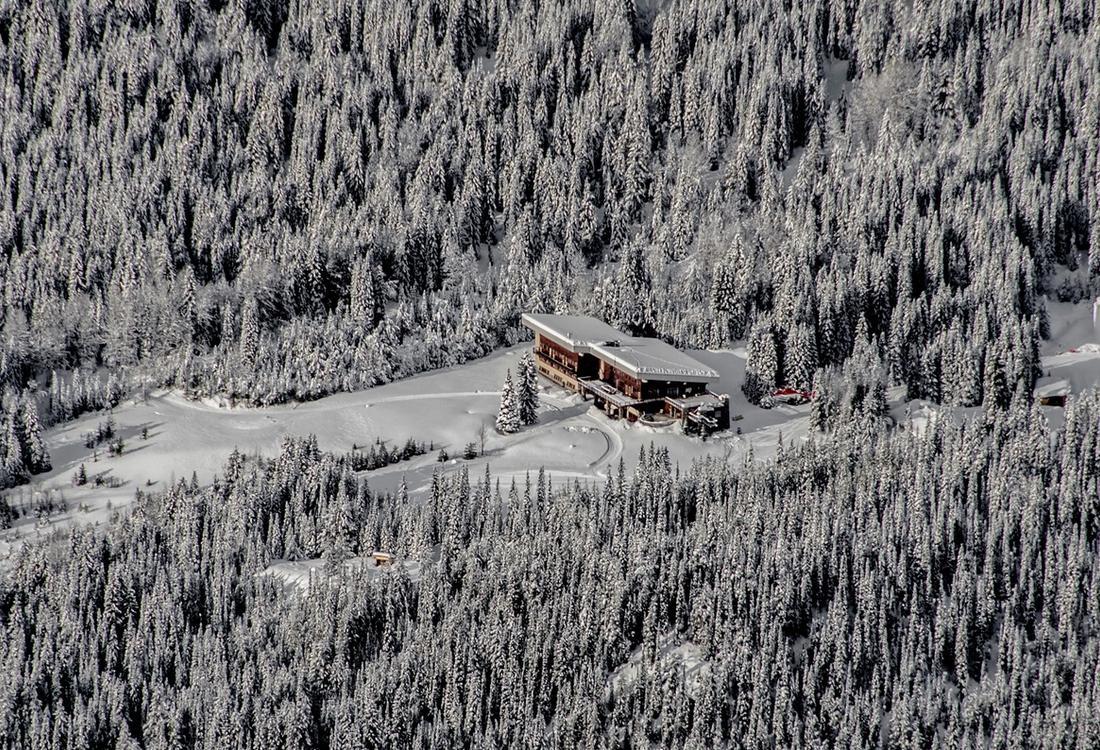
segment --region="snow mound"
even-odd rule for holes
[[[604,700],[609,701],[618,694],[631,691],[645,672],[653,672],[664,675],[673,674],[680,674],[684,680],[689,695],[695,696],[711,667],[711,663],[703,658],[701,649],[691,641],[684,639],[678,633],[670,632],[658,636],[655,658],[651,661],[647,660],[644,647],[638,647],[631,654],[628,660],[610,673],[605,683]]]
[[[327,562],[319,557],[318,558],[295,561],[276,560],[258,575],[271,577],[282,582],[287,591],[308,594],[312,584],[326,574]],[[419,582],[421,574],[421,562],[406,560],[400,560],[385,566],[377,566],[372,558],[354,557],[345,561],[342,566],[344,572],[372,580],[380,580],[387,575],[396,575],[401,571],[414,582]]]

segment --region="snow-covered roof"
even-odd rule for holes
[[[678,408],[685,411],[701,407],[720,407],[724,402],[723,398],[709,392],[687,397],[676,398],[666,397],[666,401],[670,402]]]
[[[660,339],[628,336],[594,317],[584,316],[541,314],[524,314],[521,319],[527,327],[578,353],[588,353],[613,364],[628,373],[642,380],[662,379],[689,382],[711,382],[719,379],[719,373]]]
[[[526,326],[541,333],[574,350],[586,349],[593,343],[628,338],[621,332],[600,320],[589,316],[523,313],[522,320]]]
[[[670,378],[682,381],[698,381],[709,382],[717,380],[720,376],[717,372],[663,341],[654,338],[626,337],[619,340],[617,347],[607,344],[591,344],[596,354],[643,380],[654,378]]]
[[[1038,397],[1046,397],[1068,395],[1072,389],[1068,380],[1064,379],[1060,379],[1036,387],[1035,394]]]

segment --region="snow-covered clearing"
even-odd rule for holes
[[[210,482],[234,447],[247,455],[275,455],[286,436],[315,434],[322,449],[343,452],[381,438],[392,444],[411,438],[435,445],[428,455],[365,473],[372,489],[395,490],[404,479],[413,496],[428,489],[433,473],[466,467],[477,477],[487,468],[505,484],[544,467],[553,480],[601,480],[616,469],[621,458],[628,470],[636,463],[641,447],[651,444],[668,449],[673,461],[685,465],[705,454],[739,461],[751,445],[757,458],[772,455],[779,440],[801,439],[808,432],[807,406],[766,410],[748,405],[740,391],[744,368],[744,350],[691,352],[693,356],[722,374],[715,390],[731,394],[731,415],[743,415],[730,432],[704,440],[680,434],[676,428],[657,428],[611,420],[588,403],[543,381],[539,423],[514,435],[498,435],[493,427],[505,370],[514,369],[530,344],[521,344],[466,364],[424,374],[368,390],[335,395],[313,402],[262,408],[231,407],[187,399],[175,392],[154,392],[145,402],[129,400],[111,412],[126,449],[121,456],[108,457],[105,445],[94,451],[84,446],[83,435],[106,419],[106,413],[91,414],[48,431],[46,438],[55,469],[10,494],[14,503],[30,502],[35,492],[60,491],[67,509],[36,528],[33,518],[22,517],[0,539],[0,558],[25,537],[77,523],[95,523],[107,520],[114,510],[133,501],[135,490],[156,491],[181,478]],[[122,483],[119,487],[71,486],[71,476],[83,462],[90,479],[101,473]],[[452,458],[442,465],[436,459],[440,449],[459,456],[467,443],[480,444],[484,435],[485,455],[470,461]]]
[[[126,447],[121,456],[109,457],[104,445],[94,452],[84,446],[83,436],[106,418],[106,413],[91,414],[48,431],[47,442],[55,469],[8,494],[14,505],[31,504],[35,493],[59,491],[67,508],[46,523],[24,516],[0,537],[0,559],[22,540],[72,523],[100,523],[133,500],[136,489],[155,491],[180,478],[210,482],[234,447],[247,455],[275,455],[286,436],[316,434],[322,449],[343,452],[381,438],[392,444],[411,438],[435,445],[427,455],[365,473],[373,490],[395,490],[403,479],[414,496],[428,489],[433,473],[467,467],[475,477],[488,470],[505,485],[543,467],[553,480],[603,480],[623,461],[628,472],[636,462],[641,448],[651,444],[668,450],[672,460],[684,466],[704,454],[739,462],[750,448],[758,459],[773,456],[778,442],[803,440],[808,432],[808,405],[763,410],[747,403],[740,389],[744,371],[744,349],[690,352],[693,356],[722,375],[714,390],[730,395],[733,421],[731,431],[705,440],[680,434],[676,428],[658,428],[612,420],[576,396],[543,382],[539,423],[514,435],[498,435],[493,427],[505,370],[514,370],[529,344],[521,344],[466,364],[424,374],[368,390],[331,396],[314,402],[263,408],[231,408],[187,399],[175,392],[154,393],[144,402],[129,400],[111,413]],[[1049,302],[1052,336],[1044,348],[1042,386],[1064,380],[1074,392],[1100,383],[1100,349],[1089,303],[1072,304]],[[71,487],[70,478],[82,462],[91,478],[101,473],[122,483],[116,487]],[[436,457],[440,449],[459,456],[467,443],[479,444],[484,436],[485,455],[471,461],[452,458],[441,465]],[[914,427],[941,408],[923,401],[909,404]],[[895,388],[889,393],[892,417],[901,423],[906,412],[903,389]],[[1056,425],[1061,418],[1058,407],[1043,407]]]
[[[308,595],[311,585],[323,575],[327,575],[325,560],[321,559],[292,560],[276,560],[258,575],[271,577],[283,583],[287,592],[300,592],[304,595]],[[378,579],[388,575],[394,576],[404,575],[414,582],[419,581],[421,573],[421,563],[415,560],[404,560],[396,561],[390,566],[376,566],[370,558],[354,557],[344,561],[342,566],[345,572],[359,578]]]
[[[646,672],[664,675],[679,674],[684,681],[688,693],[696,697],[702,680],[710,668],[710,663],[704,659],[698,646],[672,631],[658,636],[652,660],[647,658],[644,647],[637,647],[626,661],[608,675],[605,685],[604,701],[607,701],[634,688],[639,680]]]

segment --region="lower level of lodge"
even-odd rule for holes
[[[629,394],[617,388],[614,380],[608,382],[597,377],[595,373],[581,376],[545,352],[536,350],[535,355],[538,372],[557,385],[579,394],[586,400],[590,399],[611,418],[619,418],[631,421],[652,421],[679,422],[685,431],[691,433],[708,434],[728,428],[730,421],[728,396],[712,393],[702,385],[665,383],[659,396],[640,388],[632,388]]]

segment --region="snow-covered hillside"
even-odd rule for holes
[[[275,455],[285,437],[315,434],[322,449],[343,452],[368,445],[379,438],[398,443],[410,438],[433,445],[426,455],[367,473],[371,487],[377,490],[395,490],[403,480],[413,496],[428,488],[433,473],[465,466],[476,476],[488,470],[505,482],[544,469],[556,479],[600,480],[616,469],[620,460],[631,470],[642,447],[651,444],[667,449],[672,460],[686,466],[698,456],[715,455],[739,461],[751,445],[756,457],[771,456],[779,440],[799,439],[807,433],[807,407],[781,406],[768,411],[747,403],[740,390],[744,369],[744,350],[691,353],[722,375],[714,389],[731,395],[731,415],[742,415],[731,431],[704,440],[683,435],[675,428],[660,429],[610,420],[589,403],[541,380],[539,423],[514,435],[500,435],[492,428],[504,376],[530,346],[524,343],[473,362],[355,393],[340,394],[313,402],[265,408],[238,408],[186,399],[175,392],[156,392],[143,401],[129,400],[110,413],[125,444],[123,454],[109,457],[105,447],[87,449],[83,438],[107,418],[106,412],[91,414],[50,431],[46,439],[55,469],[13,494],[30,502],[35,493],[60,492],[67,510],[36,528],[33,518],[20,518],[7,533],[0,554],[16,541],[76,522],[98,522],[132,501],[136,490],[154,491],[182,478],[208,483],[234,448],[245,454]],[[451,459],[441,465],[437,459],[440,448],[456,456],[468,442],[480,443],[484,435],[485,455],[473,460]],[[83,463],[90,479],[101,473],[120,482],[120,486],[71,486],[71,477]]]
[[[59,493],[67,510],[35,525],[34,517],[20,517],[0,542],[0,556],[19,540],[76,522],[100,522],[133,500],[136,490],[154,491],[181,478],[209,482],[234,448],[246,454],[275,455],[285,437],[315,434],[322,449],[343,452],[367,445],[380,438],[396,444],[411,438],[432,445],[429,454],[366,473],[373,489],[394,491],[404,481],[414,497],[428,489],[433,473],[466,467],[477,476],[488,470],[505,483],[545,468],[553,479],[602,480],[622,461],[629,472],[643,447],[651,444],[667,449],[672,460],[686,467],[695,458],[709,454],[740,462],[750,447],[757,459],[772,456],[779,441],[803,440],[808,431],[808,406],[779,406],[769,411],[749,404],[742,393],[745,349],[691,352],[692,356],[721,373],[713,390],[731,395],[732,430],[704,440],[663,429],[611,420],[587,403],[541,379],[539,423],[514,435],[500,435],[492,428],[505,371],[515,369],[528,344],[521,344],[464,365],[440,370],[360,392],[340,394],[309,403],[263,408],[236,408],[221,404],[188,400],[175,392],[157,392],[143,401],[129,400],[111,413],[126,447],[121,456],[108,456],[104,445],[94,451],[84,446],[84,435],[106,419],[106,413],[91,414],[50,431],[46,439],[55,469],[13,493],[17,506],[21,497],[29,507],[36,493]],[[1096,344],[1089,304],[1050,303],[1052,337],[1044,345],[1042,389],[1061,385],[1076,393],[1100,382],[1100,347]],[[71,486],[71,477],[82,463],[91,479],[99,474],[119,480],[119,486]],[[469,461],[455,457],[442,464],[436,459],[441,448],[454,457],[468,443],[484,439],[484,455]],[[942,408],[921,400],[908,407],[917,426]],[[890,391],[893,421],[905,421],[902,387]],[[1060,408],[1044,408],[1054,425],[1061,423]],[[976,410],[952,410],[964,415]]]

